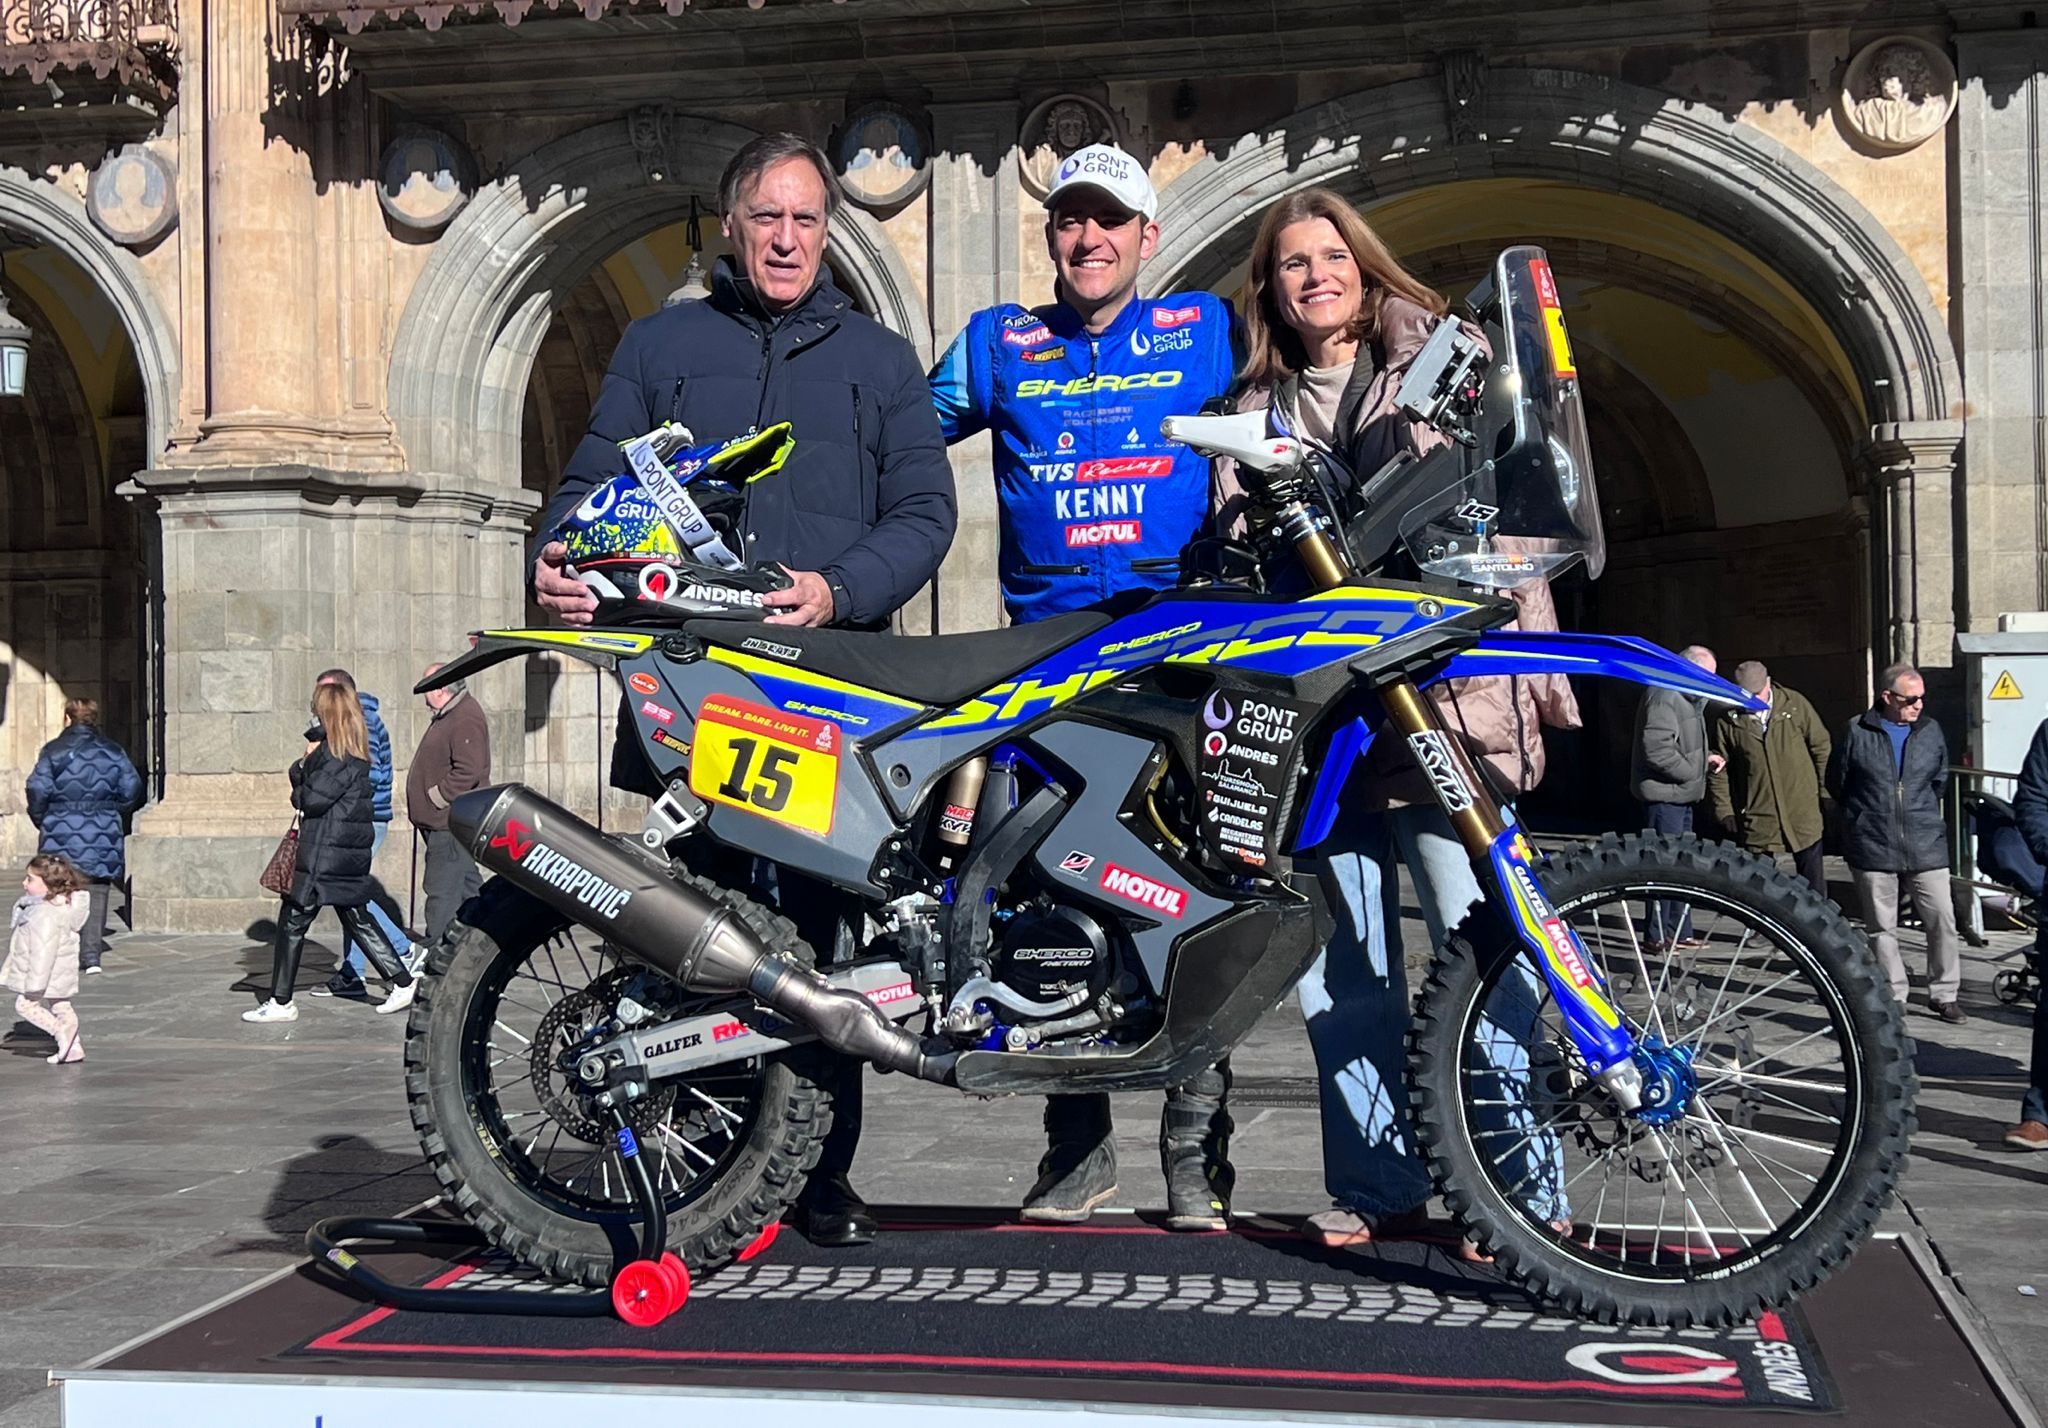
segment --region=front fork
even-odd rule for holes
[[[1644,1084],[1635,1039],[1606,995],[1606,989],[1573,928],[1554,910],[1535,875],[1530,845],[1490,792],[1460,741],[1447,730],[1435,708],[1405,676],[1377,688],[1391,728],[1402,736],[1476,868],[1486,870],[1479,880],[1544,977],[1564,1017],[1570,1037],[1593,1078],[1611,1094],[1626,1114],[1642,1108]]]

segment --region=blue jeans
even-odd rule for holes
[[[1648,904],[1644,934],[1650,942],[1665,945],[1691,937],[1690,904],[1682,901],[1656,900]],[[1688,804],[1644,803],[1642,807],[1647,831],[1665,835],[1691,834],[1694,827],[1694,807]]]
[[[1407,1094],[1405,1037],[1411,1006],[1402,959],[1396,856],[1408,865],[1432,943],[1439,947],[1483,895],[1467,855],[1442,812],[1434,806],[1411,806],[1347,820],[1326,848],[1335,929],[1330,943],[1304,977],[1297,991],[1318,1065],[1326,1187],[1337,1205],[1379,1217],[1422,1205],[1432,1188],[1414,1141]],[[1565,1219],[1562,1147],[1554,1134],[1530,1135],[1532,1120],[1526,1107],[1530,1044],[1542,998],[1534,972],[1520,962],[1497,986],[1478,1034],[1480,1055],[1503,1094],[1485,1097],[1515,1104],[1474,1108],[1484,1151],[1503,1156],[1500,1171],[1538,1219]]]
[[[394,949],[402,956],[406,955],[411,943],[405,932],[385,910],[380,897],[373,895],[365,910],[389,939]],[[366,976],[367,961],[362,950],[351,941],[345,941],[341,972],[363,981]],[[378,822],[374,826],[372,858],[386,841],[390,826],[388,822]]]

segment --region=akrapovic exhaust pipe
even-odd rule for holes
[[[482,866],[602,935],[620,950],[696,992],[746,992],[779,1014],[809,1029],[834,1049],[940,1084],[950,1084],[951,1057],[927,1059],[916,1036],[890,1021],[859,993],[829,986],[818,975],[761,947],[735,914],[677,882],[636,846],[612,841],[567,810],[515,783],[479,789],[459,796],[449,807],[449,827]]]

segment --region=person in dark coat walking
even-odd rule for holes
[[[461,679],[423,695],[432,717],[409,766],[406,799],[408,819],[420,833],[425,847],[423,875],[427,946],[438,945],[464,904],[481,889],[481,874],[468,849],[449,828],[448,810],[455,798],[490,781],[491,749],[487,716]],[[432,677],[441,665],[428,665],[422,677]]]
[[[373,861],[386,840],[393,814],[393,764],[390,737],[381,719],[378,698],[358,688],[351,672],[336,666],[319,674],[315,684],[338,684],[356,695],[364,716],[368,737],[373,803]],[[423,964],[425,948],[414,946],[397,916],[397,903],[379,881],[365,910],[415,972]],[[361,999],[365,993],[366,960],[360,948],[348,942],[336,972],[325,983],[310,990],[315,997],[337,996]],[[308,730],[308,739],[316,738],[315,732]]]
[[[320,907],[333,907],[347,939],[360,946],[393,989],[376,1011],[392,1014],[410,1005],[416,990],[414,978],[385,934],[364,911],[372,896],[373,798],[368,736],[361,707],[353,692],[337,684],[322,684],[314,689],[313,710],[324,737],[308,743],[305,755],[291,766],[292,801],[301,818],[293,884],[281,902],[274,948],[271,997],[243,1015],[245,1021],[263,1023],[297,1020],[293,988],[306,935]]]
[[[1724,760],[1720,769],[1709,771],[1707,792],[1712,816],[1744,848],[1763,855],[1789,854],[1799,875],[1824,899],[1829,896],[1821,845],[1824,827],[1820,798],[1832,741],[1813,704],[1798,692],[1773,681],[1762,661],[1743,661],[1734,671],[1737,685],[1766,704],[1762,711],[1720,709],[1709,728],[1709,751]]]
[[[841,198],[830,162],[816,146],[791,133],[771,133],[747,142],[731,160],[720,181],[721,228],[733,252],[716,263],[708,299],[677,303],[628,326],[600,388],[588,428],[544,517],[531,575],[536,602],[570,624],[590,624],[598,602],[590,590],[565,573],[566,546],[550,536],[590,490],[622,470],[621,442],[640,437],[664,421],[682,422],[699,442],[723,440],[782,421],[792,422],[798,445],[782,473],[747,487],[743,560],[782,565],[792,576],[791,588],[767,594],[771,623],[878,630],[932,578],[952,541],[957,518],[954,484],[924,373],[911,343],[855,310],[823,269],[828,221]],[[871,1241],[876,1226],[847,1179],[860,1128],[860,1065],[849,1060],[833,1083],[833,1126],[792,1223],[816,1243],[847,1245]],[[798,873],[765,865],[745,871],[701,869],[728,886],[774,887],[781,908],[820,953],[845,941],[839,899]],[[661,793],[623,709],[611,767],[613,785],[651,796]]]
[[[1948,754],[1941,726],[1924,712],[1925,680],[1910,664],[1895,664],[1881,672],[1876,705],[1851,721],[1835,744],[1826,772],[1827,789],[1839,805],[1844,857],[1851,871],[1873,947],[1902,1008],[1906,1003],[1910,984],[1898,947],[1897,927],[1901,890],[1908,890],[1928,940],[1929,1008],[1946,1023],[1959,1024],[1968,1020],[1959,1005],[1961,953],[1950,888],[1947,832],[1942,805]]]
[[[43,748],[26,784],[29,818],[40,831],[39,853],[61,855],[88,878],[89,913],[79,936],[79,968],[82,973],[99,973],[105,949],[105,929],[112,887],[125,878],[126,819],[143,801],[143,780],[127,754],[99,729],[100,705],[93,698],[74,698],[65,703],[65,729]]]
[[[2004,1143],[2013,1149],[2030,1152],[2048,1151],[2048,994],[2035,998],[2032,1027],[2029,1084],[2022,1101],[2021,1122],[2005,1132]],[[2014,817],[2033,859],[2048,866],[2048,721],[2038,726],[2022,767],[2013,802]],[[2048,974],[2048,922],[2038,927],[2032,953],[2037,972]]]
[[[1642,805],[1646,830],[1665,835],[1691,834],[1694,827],[1694,807],[1705,798],[1708,774],[1720,770],[1722,756],[1706,751],[1705,700],[1669,689],[1651,688],[1642,699],[1635,730],[1632,775],[1633,792]],[[1663,948],[1693,949],[1705,945],[1693,937],[1687,903],[1658,901],[1649,904],[1649,938]],[[1711,674],[1717,667],[1713,651],[1694,644],[1681,651],[1681,656]]]

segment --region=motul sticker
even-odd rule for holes
[[[1201,312],[1199,306],[1191,305],[1173,309],[1157,308],[1152,309],[1152,321],[1155,328],[1169,329],[1200,320]]]
[[[1080,463],[1075,472],[1075,479],[1080,482],[1145,479],[1172,475],[1175,460],[1170,456],[1138,456],[1096,459]]]
[[[1005,330],[1002,335],[1003,342],[1026,348],[1051,340],[1053,335],[1049,328],[1041,324],[1030,328]]]
[[[1149,910],[1177,919],[1184,916],[1186,895],[1183,890],[1142,876],[1111,862],[1105,866],[1098,885],[1102,890],[1124,898]]]
[[[665,726],[672,724],[676,712],[651,700],[645,700],[641,706],[641,713]]]
[[[1068,548],[1080,548],[1141,543],[1142,538],[1142,521],[1112,521],[1067,526],[1065,530],[1065,543]]]
[[[645,672],[635,672],[628,677],[627,683],[634,692],[644,695],[654,695],[661,692],[661,685],[655,677]]]

